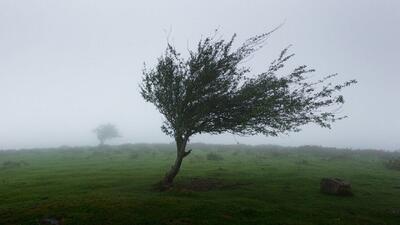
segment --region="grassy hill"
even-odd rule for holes
[[[373,151],[353,151],[341,149],[331,149],[312,146],[293,148],[274,146],[214,145],[195,144],[191,146],[193,153],[185,159],[182,169],[176,180],[176,185],[172,190],[165,192],[157,192],[152,187],[163,175],[171,165],[175,157],[174,146],[165,144],[136,144],[97,148],[91,147],[25,150],[0,152],[0,224],[41,224],[47,223],[96,225],[107,224],[147,224],[152,225],[161,224],[170,225],[231,224],[254,225],[269,224],[319,224],[323,225],[338,224],[361,225],[400,224],[400,171],[388,168],[385,163],[389,160],[399,158],[400,153]],[[340,197],[321,194],[319,190],[319,182],[322,177],[339,177],[352,182],[354,197]]]

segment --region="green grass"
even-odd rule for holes
[[[388,169],[384,164],[387,160],[399,157],[400,153],[395,153],[372,151],[354,151],[313,147],[286,148],[277,146],[211,145],[193,144],[193,153],[186,158],[181,171],[176,180],[177,185],[186,183],[194,177],[219,179],[227,183],[241,183],[245,185],[206,191],[193,191],[189,189],[177,188],[167,192],[156,192],[151,188],[163,175],[173,162],[175,154],[173,145],[137,145],[117,146],[104,148],[67,148],[0,152],[0,224],[38,224],[42,218],[62,218],[64,224],[114,224],[147,224],[151,225],[162,224],[168,225],[177,224],[187,225],[204,224],[241,224],[245,225],[280,224],[314,224],[329,225],[344,224],[359,225],[400,224],[400,171]],[[324,195],[319,192],[319,182],[322,177],[338,177],[352,182],[354,197],[340,197]],[[223,160],[207,160],[208,153],[215,153],[221,156]]]

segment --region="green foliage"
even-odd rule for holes
[[[336,74],[330,75],[315,81],[308,78],[308,74],[315,71],[303,65],[297,67],[287,74],[282,68],[295,54],[288,54],[288,48],[284,49],[276,60],[271,63],[266,71],[260,74],[249,76],[251,69],[242,65],[254,52],[261,48],[272,32],[268,32],[248,39],[238,49],[233,49],[233,45],[236,35],[227,41],[210,37],[200,40],[195,50],[189,50],[189,58],[183,58],[173,46],[169,44],[163,56],[159,58],[155,67],[150,69],[145,68],[143,81],[140,87],[143,98],[147,101],[153,103],[166,119],[161,129],[168,135],[185,139],[195,134],[204,133],[218,134],[225,132],[244,134],[255,134],[260,133],[273,136],[290,131],[299,131],[299,126],[311,123],[316,123],[323,127],[330,127],[331,122],[345,117],[336,115],[332,107],[340,107],[344,102],[344,98],[339,93],[343,88],[355,83],[355,79],[341,84],[332,84],[331,80]]]
[[[396,158],[388,160],[385,164],[386,164],[387,168],[395,170],[399,170],[400,172],[400,158]]]
[[[212,152],[210,154],[209,152],[206,156],[207,160],[214,161],[222,161],[224,158],[219,154]]]
[[[139,154],[135,152],[131,152],[133,153],[130,153],[129,158],[132,159],[138,159],[139,158]]]
[[[24,161],[5,161],[4,163],[3,161],[2,167],[0,167],[2,169],[10,169],[19,168],[19,167],[28,165],[29,164]]]
[[[101,124],[103,125],[99,125],[94,131],[97,136],[98,140],[100,141],[100,145],[104,145],[105,141],[111,139],[115,138],[120,137],[119,131],[118,130],[115,125],[111,124]]]

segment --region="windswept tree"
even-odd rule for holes
[[[94,128],[94,133],[95,133],[100,143],[100,146],[103,146],[107,140],[109,140],[115,138],[120,137],[120,134],[118,130],[115,125],[111,124],[101,124],[103,125],[99,125],[95,130]]]
[[[186,150],[187,143],[193,135],[205,133],[214,134],[229,133],[243,135],[263,134],[267,136],[274,136],[284,133],[300,131],[301,126],[310,123],[315,123],[323,127],[330,128],[332,123],[346,117],[336,114],[337,110],[344,102],[344,98],[339,93],[343,88],[357,82],[353,80],[334,85],[331,81],[337,74],[322,77],[316,80],[307,75],[315,71],[304,65],[296,67],[289,71],[283,66],[295,55],[288,53],[288,48],[283,49],[279,56],[267,66],[265,72],[251,75],[251,69],[243,65],[251,55],[262,47],[272,32],[268,32],[248,39],[236,49],[232,48],[236,35],[227,40],[208,37],[200,40],[194,50],[189,50],[188,57],[184,57],[169,43],[164,53],[153,68],[144,68],[144,76],[141,86],[141,94],[146,101],[153,103],[165,118],[161,130],[175,139],[177,150],[176,160],[161,182],[162,188],[169,188],[180,169],[183,159],[190,154],[191,150]]]

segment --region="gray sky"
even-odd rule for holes
[[[194,45],[201,35],[212,34],[216,27],[225,38],[237,32],[239,42],[253,35],[268,31],[286,20],[285,25],[271,37],[266,47],[257,53],[250,63],[255,72],[263,70],[282,48],[293,43],[291,50],[296,53],[295,64],[306,64],[318,70],[315,76],[339,73],[339,81],[356,78],[360,83],[344,92],[346,103],[341,112],[350,118],[334,124],[332,130],[323,129],[312,125],[304,127],[302,132],[276,138],[260,136],[248,137],[236,137],[239,142],[248,144],[317,145],[359,148],[400,149],[400,76],[398,71],[400,47],[400,0],[367,0],[291,1],[241,0],[161,1],[49,0],[0,0],[0,149],[68,145],[90,145],[98,143],[91,130],[100,123],[110,122],[119,126],[123,137],[113,143],[134,142],[168,142],[173,141],[160,131],[162,117],[152,105],[143,101],[138,90],[143,62],[152,66],[165,48],[168,32],[171,40],[182,52]],[[234,144],[234,137],[228,134],[215,136],[206,135],[196,136],[191,141]]]

